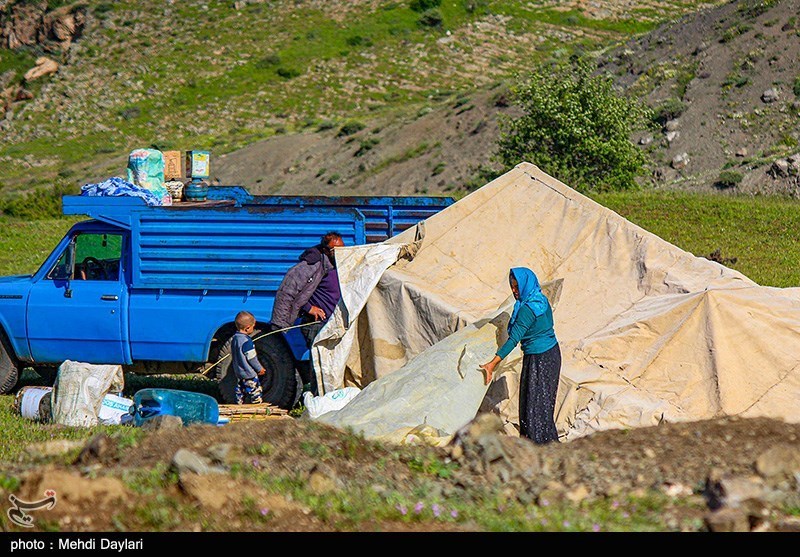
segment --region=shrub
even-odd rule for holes
[[[440,11],[434,8],[423,12],[417,22],[419,26],[424,27],[428,27],[437,28],[442,26],[443,22],[443,17]]]
[[[685,111],[686,107],[685,103],[676,98],[670,98],[660,103],[653,112],[653,121],[661,126],[665,125],[667,121],[672,120],[680,116]]]
[[[280,65],[281,61],[279,54],[275,53],[271,53],[256,61],[254,65],[258,69],[268,69]]]
[[[285,79],[291,79],[299,76],[301,73],[299,70],[292,68],[281,67],[276,70],[277,75]]]
[[[343,137],[352,135],[360,131],[366,127],[363,123],[359,121],[352,120],[345,123],[340,129],[336,137]]]
[[[355,158],[361,156],[370,150],[375,146],[381,142],[378,138],[369,138],[360,142],[360,146],[358,150],[354,154]]]
[[[624,190],[638,188],[636,177],[645,174],[646,155],[629,140],[634,130],[651,127],[652,111],[639,101],[619,96],[614,89],[611,75],[592,75],[595,65],[586,59],[574,56],[567,60],[558,61],[535,68],[528,77],[520,77],[512,89],[513,99],[523,114],[518,117],[501,115],[501,133],[495,158],[508,168],[529,160],[545,171],[580,191]]]
[[[777,0],[764,0],[754,3],[744,3],[738,7],[738,11],[740,14],[746,17],[754,18],[766,12],[777,3]]]
[[[409,5],[410,9],[418,13],[422,13],[431,9],[438,8],[441,4],[441,0],[412,0]]]
[[[363,37],[359,35],[354,35],[347,38],[345,42],[350,46],[353,47],[363,46],[368,47],[374,45],[371,39]]]
[[[800,97],[800,76],[798,76],[795,80],[793,86],[793,92],[795,96]]]
[[[752,29],[752,25],[741,23],[737,23],[726,30],[722,35],[720,39],[720,43],[726,43],[732,40],[736,37],[743,34]]]
[[[737,186],[741,182],[743,178],[742,174],[736,171],[730,170],[723,170],[719,175],[715,183],[716,187],[725,189]]]

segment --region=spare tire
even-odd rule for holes
[[[20,366],[15,354],[4,332],[0,329],[0,394],[4,394],[10,392],[18,383],[20,371]]]
[[[261,377],[262,391],[262,400],[283,409],[290,410],[296,402],[298,389],[294,361],[291,350],[280,332],[261,337],[266,331],[255,330],[252,334],[259,362],[266,368],[266,374]],[[235,394],[236,378],[231,369],[231,336],[221,347],[219,353],[220,362],[216,365],[215,376],[219,384],[220,393],[223,403],[232,404],[236,402]]]

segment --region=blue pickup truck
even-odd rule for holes
[[[286,271],[295,264],[304,249],[318,243],[321,236],[332,230],[340,232],[347,246],[381,241],[418,223],[453,203],[452,197],[388,197],[254,196],[240,186],[211,186],[206,202],[180,202],[170,206],[149,206],[140,198],[129,196],[63,196],[63,214],[90,217],[74,225],[33,275],[0,277],[0,394],[14,389],[21,368],[31,366],[44,377],[54,378],[57,366],[66,360],[100,364],[122,364],[127,371],[142,374],[202,373],[219,381],[222,402],[233,402],[233,377],[228,373],[230,338],[234,331],[233,318],[239,310],[249,310],[259,321],[254,335],[259,358],[269,371],[263,381],[266,402],[288,409],[296,402],[302,367],[308,368],[309,355],[298,329],[266,336],[275,294]]]

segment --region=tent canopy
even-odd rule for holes
[[[348,406],[319,418],[336,426],[354,428],[369,437],[401,441],[408,432],[425,430],[435,442],[444,442],[479,412],[495,411],[504,418],[508,434],[518,434],[518,378],[523,357],[518,346],[501,364],[490,387],[485,386],[478,365],[489,360],[506,337],[506,326],[513,303],[507,278],[510,267],[525,266],[536,272],[554,308],[555,330],[562,350],[562,369],[555,420],[563,442],[601,430],[655,425],[662,421],[692,421],[728,415],[800,420],[800,288],[761,287],[739,272],[676,247],[572,189],[528,163],[523,163],[428,220],[380,244],[336,250],[344,299],[319,336],[312,352],[319,382],[326,391],[353,384],[363,390]]]

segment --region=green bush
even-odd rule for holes
[[[715,186],[725,189],[737,186],[742,181],[743,177],[741,173],[731,170],[726,170],[721,172],[715,182]]]
[[[754,18],[767,12],[772,7],[777,4],[777,0],[762,0],[754,3],[743,3],[738,8],[738,12],[742,15],[746,17]]]
[[[359,149],[354,153],[354,156],[357,157],[361,156],[370,150],[375,146],[381,142],[378,138],[370,138],[365,140],[361,140]]]
[[[362,122],[353,120],[347,122],[342,126],[337,134],[337,137],[343,137],[352,135],[362,130],[366,127]]]
[[[676,98],[670,98],[660,103],[655,109],[653,113],[653,121],[661,126],[665,125],[667,121],[672,120],[680,116],[685,111],[686,107],[685,103]]]
[[[720,43],[726,43],[732,40],[736,37],[741,35],[752,29],[752,25],[741,23],[737,23],[726,30],[722,35],[720,39]]]
[[[527,76],[522,76],[512,88],[512,96],[522,113],[519,117],[501,115],[501,133],[495,158],[508,168],[527,160],[579,191],[613,191],[639,188],[635,178],[646,173],[646,155],[629,140],[634,130],[651,127],[652,110],[637,101],[619,96],[614,89],[611,76],[593,74],[596,65],[585,59],[573,55],[569,60],[555,62],[537,67]]]
[[[356,47],[360,46],[369,47],[373,45],[373,41],[360,35],[354,35],[349,37],[345,40],[346,44],[352,47]]]
[[[291,79],[299,76],[301,73],[298,69],[281,67],[276,70],[276,72],[279,76],[285,79]]]
[[[443,17],[439,9],[434,8],[423,12],[417,22],[419,26],[424,27],[428,27],[437,28],[442,26],[443,22]]]
[[[258,69],[268,69],[280,65],[281,61],[279,54],[275,53],[271,53],[256,61],[254,65]]]
[[[795,80],[793,86],[793,92],[795,96],[800,97],[800,76],[798,76]]]
[[[441,4],[441,0],[412,0],[409,5],[410,9],[416,12],[421,13],[434,8],[438,8]]]

